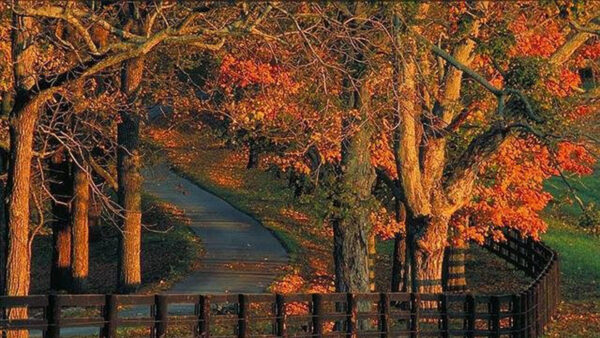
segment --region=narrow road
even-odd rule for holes
[[[288,263],[289,257],[285,249],[272,233],[251,217],[241,212],[220,198],[202,189],[190,181],[174,174],[165,163],[142,169],[145,191],[183,210],[190,221],[189,227],[200,237],[205,252],[199,269],[175,284],[165,292],[174,294],[257,293],[265,292],[266,289]],[[74,327],[61,329],[61,336],[70,337],[84,337],[97,336],[100,328],[84,327]],[[131,318],[149,315],[149,308],[144,306],[122,308],[119,312],[119,318]],[[169,315],[188,314],[193,313],[194,309],[192,305],[174,304],[169,307]],[[31,331],[31,337],[41,337],[41,331]]]
[[[147,168],[142,171],[145,180],[144,187],[145,191],[183,210],[191,222],[189,226],[200,237],[205,252],[200,270],[193,273],[174,285],[167,293],[259,293],[264,291],[288,262],[289,257],[281,244],[272,233],[251,217],[241,212],[220,198],[202,189],[190,181],[175,174],[164,163]]]

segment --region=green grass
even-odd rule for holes
[[[576,203],[570,203],[573,199],[572,193],[564,182],[560,177],[553,177],[545,182],[544,189],[552,194],[555,200],[551,205],[555,212],[564,216],[569,216],[577,219],[582,213],[580,206]],[[592,203],[600,208],[600,167],[597,167],[593,174],[588,176],[568,178],[568,180],[578,197],[582,200],[585,205]]]
[[[562,220],[549,216],[547,220],[549,224],[549,230],[542,238],[544,242],[557,251],[559,254],[561,265],[561,270],[563,275],[562,286],[564,291],[563,295],[566,300],[571,300],[600,299],[600,239],[585,233],[574,225]]]
[[[560,307],[557,320],[551,324],[547,335],[553,337],[598,337],[600,333],[600,237],[593,235],[578,225],[582,212],[580,206],[572,201],[572,193],[561,179],[555,177],[545,182],[545,190],[551,193],[555,199],[546,210],[544,217],[549,226],[548,231],[542,236],[542,240],[559,253],[561,273],[561,286],[564,303]],[[593,203],[596,207],[600,207],[600,168],[596,167],[595,172],[591,175],[569,180],[573,188],[585,205]]]

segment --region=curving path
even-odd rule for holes
[[[241,212],[220,198],[202,189],[190,181],[177,175],[169,169],[168,164],[162,163],[142,170],[145,191],[183,210],[190,221],[189,227],[200,237],[205,252],[199,269],[175,284],[164,293],[180,294],[185,293],[197,294],[234,293],[264,293],[270,284],[280,273],[282,268],[288,264],[289,257],[285,249],[272,233],[251,217]],[[99,328],[83,327],[61,329],[61,336],[80,337],[98,336]],[[129,318],[149,315],[149,307],[135,306],[119,310],[119,318]],[[194,309],[192,305],[174,304],[169,307],[169,314],[175,315],[192,313]],[[31,337],[41,337],[41,331],[31,331]]]
[[[190,181],[177,175],[171,171],[165,162],[142,170],[145,180],[144,187],[145,191],[182,209],[191,221],[189,225],[201,239],[205,252],[200,269],[172,286],[168,293],[259,293],[264,291],[288,262],[289,257],[281,244],[272,233],[251,217],[241,212],[220,198],[202,189]]]

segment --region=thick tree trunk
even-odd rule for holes
[[[51,290],[70,290],[71,233],[70,224],[70,204],[72,196],[72,189],[70,171],[70,164],[63,149],[58,151],[50,160],[49,166],[50,190],[53,197],[52,204],[52,239],[53,248],[51,274]]]
[[[141,194],[142,178],[139,171],[140,167],[139,135],[140,117],[136,112],[124,111],[120,113],[121,121],[118,127],[118,142],[119,146],[117,155],[118,189],[118,200],[123,209],[119,250],[118,279],[118,287],[120,292],[130,292],[136,290],[141,282],[141,266],[140,261],[141,239]],[[122,80],[122,89],[129,97],[130,103],[133,103],[141,82],[144,62],[140,57],[126,62],[124,66]]]
[[[369,149],[370,133],[368,126],[363,125],[357,133],[343,143],[341,170],[338,179],[339,190],[334,204],[338,207],[338,215],[333,219],[334,237],[334,255],[336,278],[336,292],[370,292],[368,250],[369,234],[371,230],[369,201],[371,197],[371,191],[375,176],[374,171],[371,165]]]
[[[89,183],[89,177],[87,172],[78,166],[74,166],[73,171],[73,196],[71,222],[72,236],[71,270],[72,276],[72,290],[76,293],[81,293],[86,290],[89,265],[89,234],[88,221],[89,199],[90,192]]]
[[[10,101],[12,105],[9,116],[10,155],[5,199],[6,207],[6,228],[5,243],[6,247],[5,266],[4,294],[10,296],[20,296],[29,294],[30,278],[30,241],[29,220],[30,212],[29,208],[32,149],[35,125],[39,114],[39,105],[46,97],[40,96],[32,102],[28,91],[33,85],[32,63],[34,58],[22,57],[29,48],[32,19],[13,15],[12,20],[13,27],[11,37],[11,57],[9,64],[13,64],[14,80],[14,99]],[[15,308],[6,311],[5,318],[10,320],[25,319],[28,315],[27,308]],[[24,330],[6,332],[6,336],[10,338],[21,338],[28,337],[28,331]],[[10,104],[6,103],[3,109],[8,110]]]
[[[24,101],[17,100],[10,120],[10,149],[11,159],[9,163],[6,200],[7,204],[7,236],[6,240],[7,250],[7,258],[5,274],[5,295],[14,296],[22,296],[29,294],[30,280],[30,270],[29,223],[30,211],[29,207],[32,148],[34,128],[37,119],[38,113],[35,109],[26,109],[19,103]],[[7,311],[6,315],[7,319],[22,319],[27,317],[27,308],[14,308]],[[15,338],[28,337],[28,331],[9,331],[6,337]]]
[[[123,209],[122,222],[119,250],[119,263],[118,267],[119,279],[118,285],[121,292],[130,292],[136,290],[141,281],[141,266],[140,261],[141,239],[141,188],[142,180],[139,170],[140,160],[139,149],[139,117],[126,113],[121,114],[123,120],[118,128],[118,140],[120,147],[118,151],[118,169],[119,189],[118,193],[119,203]]]
[[[7,248],[6,243],[8,232],[7,234],[6,219],[6,209],[4,203],[0,201],[0,271],[3,271],[0,274],[0,290],[5,291],[5,266],[7,254]],[[0,173],[5,174],[7,169],[8,161],[8,152],[3,149],[0,149]],[[0,180],[0,197],[1,201],[5,201],[6,186],[4,180]],[[3,313],[0,311],[0,318],[2,318]]]
[[[442,278],[444,251],[447,241],[448,221],[448,217],[437,215],[431,216],[423,216],[412,220],[411,224],[413,229],[415,230],[414,235],[411,239],[414,250],[413,265],[413,290],[422,293],[442,293]]]

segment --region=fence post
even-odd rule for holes
[[[381,338],[387,337],[390,330],[389,315],[390,311],[389,307],[390,303],[389,293],[380,293],[379,312],[379,329],[381,333]]]
[[[420,295],[417,293],[410,293],[411,304],[410,309],[411,307],[410,334],[411,338],[415,338],[419,336],[419,322],[420,300]]]
[[[168,308],[167,297],[164,295],[155,295],[155,337],[162,338],[166,337],[167,333],[168,321],[167,323],[168,317]]]
[[[202,295],[199,300],[200,304],[199,303],[198,333],[199,337],[210,337],[210,300],[209,296]]]
[[[102,336],[106,338],[112,338],[116,337],[116,333],[118,317],[118,304],[116,295],[106,295],[104,309],[104,326],[102,330]]]
[[[547,271],[542,275],[541,280],[541,289],[542,293],[541,297],[542,309],[542,318],[541,322],[542,324],[540,330],[543,332],[547,322],[548,322],[548,301],[547,303],[548,297],[548,271]]]
[[[521,302],[522,298],[521,295],[512,295],[512,314],[511,337],[514,338],[519,338],[520,336],[523,325],[522,316],[521,312],[522,308]]]
[[[48,295],[48,306],[46,314],[48,323],[47,338],[58,338],[60,335],[60,326],[59,328],[60,323],[61,309],[59,298],[59,296],[55,294]]]
[[[247,336],[248,316],[248,310],[249,306],[248,301],[248,296],[244,294],[239,294],[239,302],[238,325],[238,338],[244,338]]]
[[[465,310],[466,314],[465,323],[466,337],[474,337],[475,321],[475,314],[476,310],[475,303],[475,297],[471,294],[466,295]]]
[[[286,335],[286,317],[285,300],[283,295],[277,293],[276,298],[276,335],[282,337]]]
[[[532,276],[536,276],[537,271],[537,267],[535,263],[535,249],[536,251],[535,245],[535,241],[531,238],[529,236],[528,240],[529,254],[528,253],[529,262],[531,270],[531,274]]]
[[[540,285],[539,281],[537,281],[534,286],[533,292],[534,302],[534,320],[533,324],[534,330],[534,338],[538,336],[540,332],[539,321],[540,323],[540,296],[539,298]]]
[[[357,332],[357,302],[353,293],[348,293],[347,296],[347,332],[349,337],[355,337]]]
[[[535,316],[535,305],[536,307],[534,295],[535,286],[534,286],[528,290],[528,329],[528,335],[531,337],[536,337],[535,326],[535,321],[536,323]]]
[[[490,308],[489,306],[490,313],[490,321],[489,326],[491,333],[491,337],[498,338],[500,337],[500,304],[498,296],[491,296],[490,301]]]
[[[322,333],[322,322],[321,318],[322,312],[322,295],[318,294],[312,294],[312,331],[313,335],[320,336]]]
[[[445,338],[450,336],[449,335],[449,324],[448,303],[448,297],[446,294],[442,294],[440,298],[441,324],[441,336]]]

